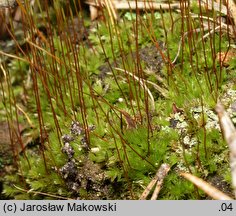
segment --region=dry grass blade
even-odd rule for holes
[[[22,191],[26,193],[31,193],[35,195],[39,195],[37,194],[50,197],[63,200],[74,200],[66,197],[64,197],[57,195],[47,193],[39,192],[31,190],[26,190],[15,185],[13,185],[14,187],[20,191]]]
[[[141,200],[145,200],[156,183],[157,183],[156,187],[152,196],[151,200],[156,200],[157,197],[161,188],[161,186],[165,177],[170,169],[170,166],[167,164],[162,164],[158,170],[155,176],[149,184],[142,194],[139,199]]]
[[[132,77],[140,83],[141,87],[143,87],[144,90],[147,91],[148,94],[150,99],[151,107],[154,112],[155,109],[155,103],[154,98],[151,92],[148,88],[145,83],[145,80],[140,78],[136,76],[132,73],[128,71],[121,68],[116,68],[116,67],[113,69],[124,72],[127,74]]]
[[[208,195],[214,199],[217,200],[232,200],[234,199],[230,197],[225,194],[219,190],[203,180],[202,179],[195,176],[191,174],[187,173],[185,173],[181,172],[180,175],[181,176],[185,178],[191,182],[206,193]]]
[[[168,98],[168,90],[166,90],[166,89],[159,86],[155,83],[151,81],[147,80],[146,81],[147,83],[152,85],[164,98]]]
[[[223,132],[224,137],[229,147],[230,153],[230,164],[231,168],[232,182],[234,190],[234,194],[236,198],[236,130],[232,122],[224,108],[222,104],[220,103],[218,103],[216,107],[216,111],[218,115],[222,132]]]

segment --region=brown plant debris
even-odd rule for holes
[[[145,200],[154,186],[156,183],[156,185],[155,189],[151,198],[151,200],[156,200],[159,193],[165,177],[169,171],[170,170],[170,166],[167,164],[162,164],[158,170],[156,174],[152,180],[142,194],[139,199],[141,200]]]
[[[218,115],[221,128],[221,130],[227,143],[229,147],[230,153],[230,163],[232,179],[232,184],[234,191],[234,195],[236,198],[236,130],[233,123],[225,110],[223,106],[219,101],[216,107],[216,111]]]
[[[230,197],[225,194],[219,190],[208,183],[202,179],[195,176],[189,173],[187,173],[181,172],[180,175],[181,176],[193,183],[195,185],[202,190],[208,195],[214,199],[217,200],[232,200],[234,199]]]

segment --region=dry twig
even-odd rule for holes
[[[225,194],[216,188],[211,185],[200,178],[197,177],[191,174],[187,173],[185,173],[181,172],[180,175],[181,176],[185,178],[194,184],[199,188],[202,190],[211,197],[216,200],[232,200],[234,199],[230,197]]]
[[[151,200],[156,200],[160,190],[163,183],[163,181],[165,177],[170,169],[170,166],[167,164],[162,164],[158,170],[155,176],[144,191],[139,199],[141,200],[145,200],[156,183],[156,187],[153,194],[151,198]]]
[[[220,103],[218,103],[216,107],[216,111],[218,115],[222,132],[227,143],[229,147],[230,153],[230,163],[232,179],[232,184],[234,191],[234,195],[236,198],[236,130],[232,122],[224,108],[222,104]]]

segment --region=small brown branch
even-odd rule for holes
[[[170,166],[167,164],[162,164],[158,170],[156,174],[142,194],[139,199],[140,200],[145,200],[156,183],[157,183],[156,187],[152,196],[151,200],[156,200],[162,185],[165,177],[170,169]]]
[[[160,191],[165,177],[170,169],[170,167],[168,166],[165,167],[164,166],[162,172],[161,169],[159,175],[155,189],[151,198],[151,200],[156,200]]]
[[[218,103],[216,107],[216,111],[218,115],[222,132],[227,143],[229,147],[230,153],[230,163],[232,179],[232,185],[234,190],[234,194],[236,198],[236,130],[232,122],[224,108],[222,104],[220,103]]]

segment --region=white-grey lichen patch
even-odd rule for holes
[[[183,139],[183,143],[191,148],[193,146],[197,144],[197,139],[195,137],[191,137],[188,135],[186,135]]]
[[[234,124],[236,124],[236,90],[230,89],[228,90],[227,90],[225,94],[220,98],[222,99],[220,99],[224,106],[225,106],[226,110],[226,111]]]
[[[191,109],[189,110],[191,111],[194,118],[197,122],[203,121],[202,116],[204,115],[205,119],[204,117],[205,124],[205,128],[209,130],[214,129],[220,130],[220,126],[218,122],[218,117],[216,113],[211,109],[207,107],[203,107],[199,106],[198,107],[194,107]]]
[[[184,158],[185,155],[191,156],[193,152],[193,147],[199,144],[197,143],[203,140],[198,140],[199,136],[198,138],[196,134],[195,135],[191,129],[201,130],[202,128],[206,128],[206,135],[212,130],[218,130],[221,134],[221,127],[220,129],[219,119],[217,114],[213,108],[206,105],[202,106],[200,102],[194,103],[193,107],[189,109],[189,113],[181,112],[173,113],[165,120],[169,121],[169,126],[162,126],[160,130],[168,134],[172,130],[177,131],[179,135],[179,139],[172,147],[176,154],[181,158],[176,165],[176,171],[188,171]],[[225,92],[219,99],[224,106],[228,114],[236,127],[236,90],[233,89],[233,85],[225,87]],[[215,157],[215,163],[220,163],[225,159],[219,155]],[[190,125],[191,122],[194,125]],[[204,172],[208,172],[205,169]],[[195,127],[197,128],[190,128]],[[190,135],[189,130],[191,133]]]
[[[232,106],[236,100],[236,90],[233,90],[231,85],[230,87],[229,85],[228,89],[223,95],[220,99],[221,103],[227,108],[228,107],[230,109],[231,109]],[[227,110],[227,111],[231,111],[229,110]]]
[[[178,128],[180,132],[182,130],[180,129],[185,129],[188,125],[186,121],[185,120],[185,116],[181,113],[174,113],[176,114],[172,114],[170,118],[169,116],[167,119],[170,123],[172,120],[173,125],[169,127],[172,127],[178,130]]]

